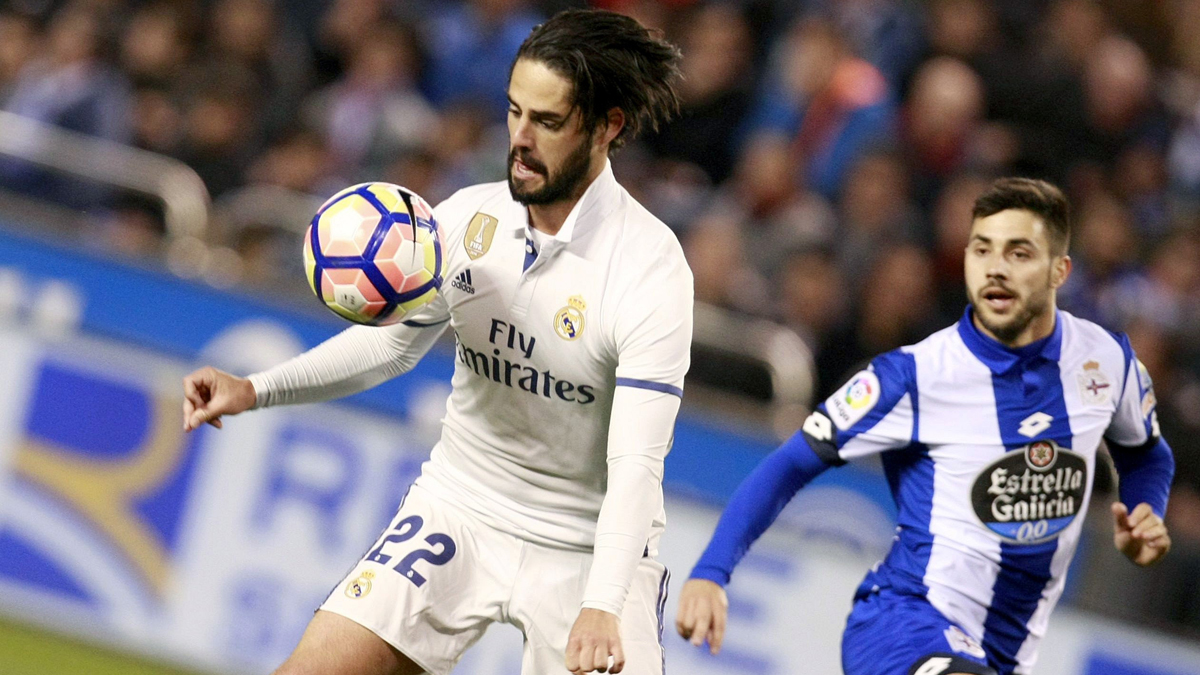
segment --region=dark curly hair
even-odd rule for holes
[[[656,130],[679,111],[680,103],[675,87],[680,75],[679,69],[680,53],[678,48],[647,29],[631,17],[603,10],[565,10],[535,28],[520,47],[513,64],[521,58],[540,62],[570,81],[573,87],[573,106],[580,110],[585,128],[590,134],[605,119],[612,108],[620,108],[625,116],[625,126],[611,144],[612,149],[618,148],[646,127]]]

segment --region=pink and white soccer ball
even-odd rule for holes
[[[441,288],[444,260],[442,235],[427,202],[411,191],[391,183],[373,182],[353,186],[340,191],[321,206],[306,232],[304,247],[305,267],[309,285],[320,300],[335,313],[357,323],[379,326],[398,323],[433,300]]]

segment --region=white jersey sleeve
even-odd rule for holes
[[[693,289],[692,276],[676,244],[647,277],[628,289],[613,322],[613,336],[618,355],[615,389],[608,438],[608,486],[597,523],[593,563],[584,595],[583,607],[599,609],[620,615],[636,566],[646,550],[653,521],[663,510],[662,486],[663,462],[669,451],[682,394],[683,380],[689,366],[692,329]]]
[[[1104,435],[1106,439],[1125,447],[1137,447],[1142,446],[1158,438],[1159,432],[1156,408],[1157,401],[1149,373],[1143,364],[1136,358],[1126,336],[1119,334],[1118,339],[1125,353],[1126,359],[1124,380],[1115,413]]]
[[[256,393],[255,409],[277,405],[327,401],[363,391],[408,371],[426,354],[448,325],[449,319],[445,302],[439,294],[429,305],[414,313],[405,322],[385,327],[353,326],[308,351],[270,369],[248,376]]]

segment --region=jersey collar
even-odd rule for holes
[[[575,235],[587,232],[592,226],[601,222],[616,208],[619,202],[617,198],[619,186],[612,171],[611,162],[606,158],[604,168],[588,187],[572,209],[554,239],[565,245],[570,242]],[[514,220],[514,229],[525,229],[527,238],[532,239],[527,207],[514,202],[520,211],[520,218]]]
[[[1062,314],[1056,310],[1054,330],[1049,336],[1019,348],[1009,348],[983,333],[973,324],[973,307],[968,305],[958,324],[958,333],[968,349],[994,373],[1003,374],[1019,364],[1026,363],[1037,356],[1050,361],[1056,361],[1060,358],[1062,335]]]

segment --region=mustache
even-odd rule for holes
[[[509,155],[509,163],[510,171],[514,161],[518,160],[531,170],[544,175],[547,174],[547,167],[542,163],[534,159],[524,152],[519,152],[514,148]]]
[[[978,293],[979,297],[982,297],[990,291],[998,290],[1008,294],[1015,298],[1020,295],[1014,290],[1001,283],[991,283],[981,289]]]

